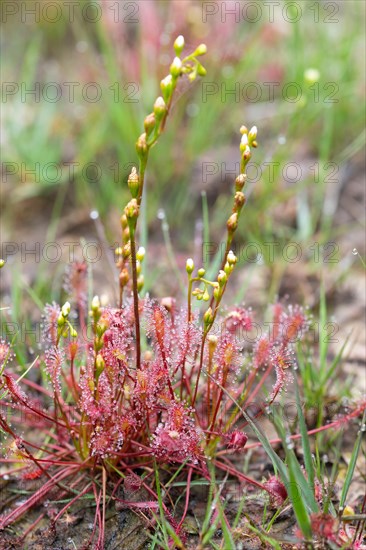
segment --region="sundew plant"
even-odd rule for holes
[[[238,269],[233,242],[245,205],[246,168],[257,146],[257,128],[240,127],[240,171],[232,186],[232,212],[228,212],[225,251],[215,278],[211,278],[189,258],[186,262],[186,302],[181,304],[173,297],[140,297],[144,284],[142,265],[146,251],[136,241],[148,159],[167,123],[178,82],[182,77],[192,81],[207,74],[200,60],[207,50],[203,43],[188,55],[183,55],[185,44],[182,35],[174,43],[175,56],[168,75],[160,83],[161,93],[144,122],[144,131],[135,142],[138,161],[126,181],[131,195],[121,214],[121,238],[115,255],[119,278],[119,302],[105,308],[97,295],[88,303],[88,265],[78,261],[68,267],[66,287],[70,298],[61,305],[54,303],[44,306],[42,354],[31,366],[33,375],[15,376],[14,342],[0,342],[1,434],[4,452],[2,478],[19,480],[25,488],[29,481],[40,480],[38,488],[18,505],[11,506],[0,516],[0,531],[13,529],[32,507],[39,509],[39,517],[25,532],[16,534],[19,545],[46,514],[41,505],[50,499],[58,502],[49,516],[50,528],[57,529],[58,522],[85,494],[93,496],[95,513],[92,529],[85,541],[85,548],[105,548],[107,508],[115,504],[139,512],[143,510],[146,529],[151,533],[151,548],[184,548],[190,545],[186,521],[192,491],[198,482],[208,486],[208,511],[200,526],[199,539],[192,547],[235,548],[235,535],[247,514],[242,503],[234,519],[228,515],[222,493],[222,482],[230,478],[261,495],[263,508],[274,504],[279,509],[291,502],[297,523],[291,542],[300,548],[312,541],[329,542],[331,548],[361,548],[361,530],[346,529],[341,522],[353,469],[347,471],[346,487],[338,511],[331,505],[311,452],[307,428],[300,403],[301,379],[299,375],[297,352],[300,343],[306,341],[311,319],[303,307],[278,303],[268,305],[272,331],[259,337],[250,349],[243,336],[252,330],[254,312],[239,305],[224,311],[222,305],[233,271]],[[273,466],[273,476],[250,478],[241,464],[248,448],[263,447]],[[291,434],[273,405],[290,385],[295,388],[298,417],[298,433]],[[365,413],[364,401],[327,425],[317,426],[313,433],[336,428]],[[272,443],[257,422],[258,417],[272,421],[280,437]],[[271,524],[266,531],[248,519],[247,530],[267,543],[271,537]],[[177,481],[184,487],[185,496],[180,506],[174,506],[174,488]],[[300,438],[304,449],[304,465],[299,464],[293,441]],[[356,460],[362,432],[361,428],[352,457]],[[282,442],[283,453],[275,452],[274,445]]]

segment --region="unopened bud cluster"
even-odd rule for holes
[[[131,250],[131,239],[135,239],[135,233],[143,193],[144,181],[144,175],[148,159],[150,148],[155,145],[164,128],[178,80],[181,76],[186,75],[192,81],[198,76],[204,76],[207,72],[197,58],[206,53],[207,49],[204,44],[199,45],[194,52],[185,57],[181,58],[185,45],[184,37],[179,35],[174,43],[175,56],[170,66],[169,73],[160,83],[161,95],[154,101],[153,111],[146,116],[144,122],[144,131],[136,141],[136,150],[139,160],[139,170],[133,167],[127,181],[131,195],[131,199],[125,207],[121,218],[122,234],[122,246],[116,248],[116,264],[119,271],[120,297],[120,307],[122,303],[122,298],[124,289],[130,281],[130,277],[127,261],[130,257],[132,264],[138,274],[133,277],[133,286],[135,294],[141,290],[144,284],[144,279],[141,270],[142,259],[135,257],[134,246]]]
[[[257,147],[257,129],[254,125],[249,131],[245,126],[240,127],[241,139],[240,147],[241,157],[241,173],[236,177],[235,182],[234,197],[232,211],[227,221],[227,231],[226,254],[224,259],[216,281],[209,281],[203,277],[205,273],[202,267],[197,273],[197,277],[192,277],[194,266],[193,260],[189,259],[186,264],[186,270],[189,277],[190,285],[194,282],[203,283],[203,287],[196,288],[192,290],[192,296],[196,296],[197,300],[210,301],[209,307],[205,313],[203,319],[205,333],[209,331],[214,322],[222,298],[226,288],[227,282],[237,262],[237,258],[230,248],[236,231],[238,227],[239,220],[246,198],[243,192],[247,177],[245,171],[247,165],[251,156],[251,147]],[[209,287],[213,288],[212,296],[210,299]]]
[[[62,337],[66,338],[69,334],[73,338],[77,338],[77,332],[71,324],[68,319],[70,313],[71,307],[69,302],[67,301],[62,307],[59,315],[57,321],[57,331],[58,341]]]

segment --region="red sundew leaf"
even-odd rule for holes
[[[246,332],[251,330],[253,321],[253,315],[251,309],[237,308],[229,313],[225,319],[225,326],[229,332],[234,333],[240,330]]]
[[[277,379],[275,385],[273,386],[271,394],[269,398],[270,403],[272,403],[280,392],[293,380],[292,375],[289,369],[293,363],[293,360],[291,356],[291,351],[286,348],[282,347],[275,349],[272,353],[271,360],[275,368],[276,374]]]
[[[267,336],[262,336],[256,343],[254,347],[253,354],[253,365],[255,369],[260,369],[260,368],[268,366],[271,354],[272,347],[272,343],[270,341]]]
[[[46,351],[45,356],[45,363],[47,371],[50,376],[52,385],[54,389],[57,393],[61,393],[61,384],[60,379],[62,367],[64,363],[65,359],[65,352],[58,347],[54,346]]]
[[[201,431],[197,427],[193,419],[190,415],[190,409],[185,408],[183,403],[177,402],[172,402],[168,409],[166,422],[159,424],[153,437],[152,446],[152,450],[156,457],[173,462],[182,461],[189,459],[196,463],[201,455],[200,442],[202,435]]]
[[[244,449],[245,446],[248,440],[248,436],[243,432],[236,430],[231,433],[226,435],[227,443],[228,447],[233,449],[234,450],[239,450]]]
[[[3,339],[0,339],[0,368],[5,366],[5,365],[13,355],[11,352],[11,345]]]
[[[187,311],[183,310],[175,317],[174,330],[175,351],[173,361],[173,366],[174,372],[177,372],[179,368],[181,368],[185,362],[191,363],[193,361],[199,346],[202,339],[202,328],[199,326],[197,317],[188,323],[187,320]]]
[[[219,338],[213,358],[213,367],[212,374],[214,378],[222,383],[229,372],[233,372],[235,373],[241,364],[241,358],[239,352],[239,346],[234,334],[225,331]]]
[[[338,527],[336,518],[328,514],[320,512],[310,515],[312,533],[322,538],[327,540],[336,542],[336,535]]]
[[[39,479],[43,474],[42,470],[38,469],[32,469],[32,470],[22,473],[20,477],[24,480],[32,480]]]
[[[133,508],[145,509],[158,510],[159,508],[159,503],[154,501],[138,502],[123,500],[116,498],[116,500],[118,504],[116,504],[116,508],[118,511],[123,509],[132,507]]]
[[[79,308],[84,308],[87,302],[87,282],[88,266],[85,261],[75,261],[67,266],[64,283],[64,288],[68,294],[74,298]]]
[[[288,495],[285,485],[275,476],[271,476],[264,484],[265,489],[269,492],[273,499],[275,505],[279,506],[283,504],[286,499]]]
[[[26,404],[28,400],[27,396],[19,386],[12,376],[9,375],[5,373],[3,373],[3,377],[4,377],[7,389],[8,389],[12,396],[16,401],[20,401],[22,403]]]
[[[61,310],[59,305],[54,302],[51,304],[46,304],[44,310],[42,326],[42,341],[48,344],[56,345],[58,336],[58,318]]]
[[[160,304],[151,300],[148,300],[145,305],[145,319],[147,336],[153,340],[153,343],[156,350],[163,358],[168,356],[172,342],[172,323],[167,310]]]
[[[126,491],[131,492],[135,492],[141,488],[143,480],[138,476],[135,474],[128,474],[124,480],[124,487]]]

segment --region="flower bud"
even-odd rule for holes
[[[250,142],[256,140],[257,136],[257,127],[255,126],[253,126],[250,130],[248,135],[249,141]]]
[[[251,156],[251,152],[249,146],[246,146],[246,147],[243,152],[243,157],[244,161],[248,162],[250,160]]]
[[[204,66],[199,63],[197,63],[197,74],[200,76],[206,76],[207,72]]]
[[[142,289],[144,285],[144,277],[142,274],[138,277],[137,284],[137,289],[139,293]]]
[[[209,335],[208,338],[209,351],[212,353],[213,353],[217,346],[218,340],[217,336],[215,335]]]
[[[162,80],[161,81],[160,86],[162,93],[164,99],[166,103],[168,102],[171,96],[173,89],[173,82],[172,75],[170,74]]]
[[[243,188],[245,184],[246,180],[246,174],[241,174],[236,178],[235,183],[235,187],[236,191],[241,191]]]
[[[71,326],[70,329],[70,336],[73,338],[77,338],[78,335],[77,332],[74,327]]]
[[[206,44],[202,43],[196,49],[193,54],[194,56],[198,56],[203,55],[207,53],[207,48]]]
[[[206,288],[202,296],[203,301],[209,301],[210,297],[208,292]]]
[[[240,191],[237,191],[235,194],[234,201],[235,207],[236,207],[238,212],[240,212],[246,201],[245,195]]]
[[[127,269],[125,268],[120,272],[119,276],[120,286],[123,287],[127,285],[129,281],[129,274]]]
[[[101,305],[100,302],[99,298],[97,295],[93,297],[91,304],[91,309],[94,313],[95,312],[99,311]]]
[[[204,268],[200,268],[197,273],[200,278],[204,276],[205,274],[205,270]]]
[[[126,227],[123,231],[123,242],[124,244],[128,242],[130,239],[130,232],[128,227]]]
[[[232,266],[227,262],[226,261],[224,268],[224,272],[229,276],[233,269],[233,266]]]
[[[313,68],[309,68],[305,70],[304,75],[305,82],[311,85],[312,85],[319,81],[320,79],[320,73],[318,69]]]
[[[128,220],[136,220],[139,214],[139,207],[136,198],[132,198],[126,206],[124,210],[124,212]]]
[[[151,134],[155,127],[156,121],[154,113],[151,113],[145,117],[144,124],[144,128],[147,136],[149,136]]]
[[[62,313],[60,313],[58,317],[57,322],[58,327],[63,327],[65,323],[65,319]]]
[[[4,267],[5,264],[5,260],[4,259],[0,259],[0,269]]]
[[[62,316],[65,318],[67,318],[70,312],[71,307],[69,302],[68,301],[62,306],[61,310]]]
[[[174,43],[174,49],[177,56],[179,56],[182,52],[184,48],[185,44],[185,41],[183,36],[181,35],[179,35],[176,39]]]
[[[137,251],[136,256],[137,260],[141,262],[144,260],[145,254],[145,248],[141,246]]]
[[[186,262],[186,271],[190,276],[194,270],[194,264],[193,259],[189,258]]]
[[[217,278],[220,287],[223,287],[227,281],[227,274],[222,270],[219,271],[218,280]]]
[[[220,297],[221,291],[221,289],[219,288],[215,288],[213,294],[213,295],[216,300]]]
[[[122,229],[125,229],[128,225],[127,219],[125,215],[126,214],[123,214],[120,219]]]
[[[229,233],[233,233],[237,228],[238,226],[238,215],[235,211],[229,218],[227,222],[227,228],[229,232]]]
[[[154,114],[157,120],[160,120],[165,114],[167,110],[166,104],[163,98],[164,97],[159,96],[156,100],[154,104]]]
[[[138,196],[139,188],[139,177],[138,175],[135,167],[133,167],[131,172],[128,178],[128,186],[130,190],[132,197],[135,198]]]
[[[101,354],[98,354],[96,358],[96,378],[98,379],[105,367],[105,362]]]
[[[227,256],[227,261],[229,264],[230,265],[235,265],[237,262],[237,257],[235,255],[232,250],[230,250]]]
[[[246,126],[242,125],[240,128],[240,133],[243,135],[248,133],[248,130]]]
[[[182,67],[182,62],[179,57],[175,57],[170,67],[170,74],[171,74],[173,78],[177,78],[180,76]]]
[[[240,151],[243,152],[245,151],[247,146],[248,146],[249,141],[248,140],[248,136],[245,132],[242,136],[240,144]]]
[[[131,249],[130,242],[129,242],[125,244],[122,250],[122,255],[124,259],[126,259],[130,256],[131,252]]]
[[[210,306],[204,314],[203,319],[206,330],[209,326],[213,325],[212,324],[214,319],[213,318],[212,308]]]
[[[141,134],[136,143],[136,150],[139,156],[142,157],[146,155],[147,151],[146,133],[142,133],[144,134]]]

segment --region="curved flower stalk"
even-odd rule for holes
[[[197,76],[204,76],[207,72],[197,58],[205,54],[207,49],[203,43],[192,53],[185,57],[181,58],[185,43],[183,36],[179,36],[174,43],[175,57],[170,67],[170,72],[160,83],[162,95],[157,98],[154,104],[152,112],[145,118],[144,125],[145,131],[141,134],[136,143],[136,149],[139,160],[138,171],[134,166],[128,179],[128,185],[132,198],[126,206],[121,219],[123,243],[123,248],[119,249],[120,257],[117,264],[120,269],[120,308],[122,305],[123,291],[129,280],[129,276],[126,264],[129,259],[131,264],[136,346],[136,369],[141,368],[141,356],[139,300],[139,292],[143,286],[143,279],[139,271],[139,264],[142,260],[136,249],[135,237],[138,218],[143,194],[146,169],[151,148],[156,144],[165,127],[179,78],[185,75],[193,82]],[[140,256],[145,253],[140,248]]]

